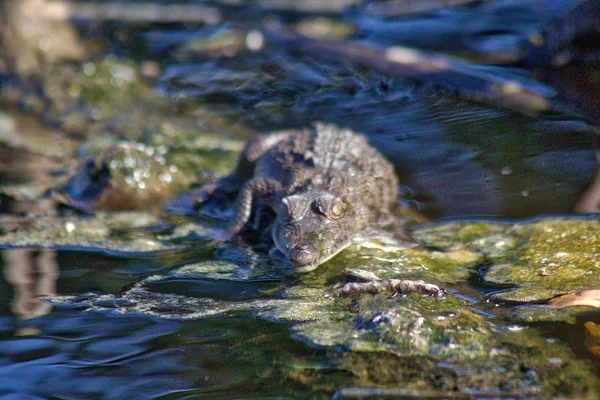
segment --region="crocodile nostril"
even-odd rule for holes
[[[318,251],[315,245],[308,243],[310,244],[300,244],[295,246],[290,256],[290,262],[296,267],[300,267],[305,266],[312,263],[316,261]]]

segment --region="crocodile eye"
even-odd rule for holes
[[[340,217],[344,212],[346,210],[347,206],[343,199],[340,198],[324,197],[319,199],[315,202],[316,210],[318,213],[330,219],[336,219]]]
[[[344,210],[344,206],[340,198],[332,205],[331,209],[331,213],[335,216],[338,217],[342,214]]]

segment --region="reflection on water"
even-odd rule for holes
[[[58,266],[56,262],[56,251],[48,249],[24,249],[6,250],[2,252],[4,263],[3,272],[6,279],[13,287],[14,293],[11,305],[12,310],[19,320],[25,321],[48,314],[52,308],[48,303],[41,300],[40,297],[56,294],[56,280],[58,276]],[[37,329],[31,324],[18,329],[16,335],[30,335],[38,333]]]
[[[30,335],[30,338],[13,339],[10,335],[0,341],[0,393],[18,396],[38,395],[45,398],[51,396],[97,398],[124,398],[128,392],[127,398],[146,398],[191,386],[191,380],[184,377],[185,369],[178,350],[153,346],[152,342],[174,331],[178,325],[171,322],[156,323],[142,317],[109,317],[96,313],[83,313],[67,309],[53,311],[51,306],[39,296],[55,295],[59,274],[56,251],[48,249],[36,249],[24,248],[1,251],[4,278],[13,288],[13,297],[10,302],[12,312],[19,321],[14,332],[16,336]],[[162,378],[158,381],[149,378],[160,374]],[[2,314],[2,320],[7,321],[7,317]]]
[[[572,210],[577,213],[596,213],[600,212],[600,170],[597,170],[595,177],[586,189],[579,197]]]

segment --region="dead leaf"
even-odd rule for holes
[[[600,357],[600,325],[594,323],[590,321],[586,321],[584,325],[586,329],[585,334],[585,344],[589,351],[596,356]]]
[[[600,289],[595,289],[593,290],[585,290],[580,292],[562,295],[551,299],[545,306],[555,308],[562,308],[578,306],[588,306],[593,307],[600,308]]]

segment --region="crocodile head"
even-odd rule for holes
[[[277,247],[285,256],[296,272],[309,272],[335,255],[350,244],[352,237],[360,225],[356,222],[354,207],[343,198],[326,191],[309,191],[304,193],[291,195],[284,198],[276,209],[277,215],[273,228],[273,239]]]

